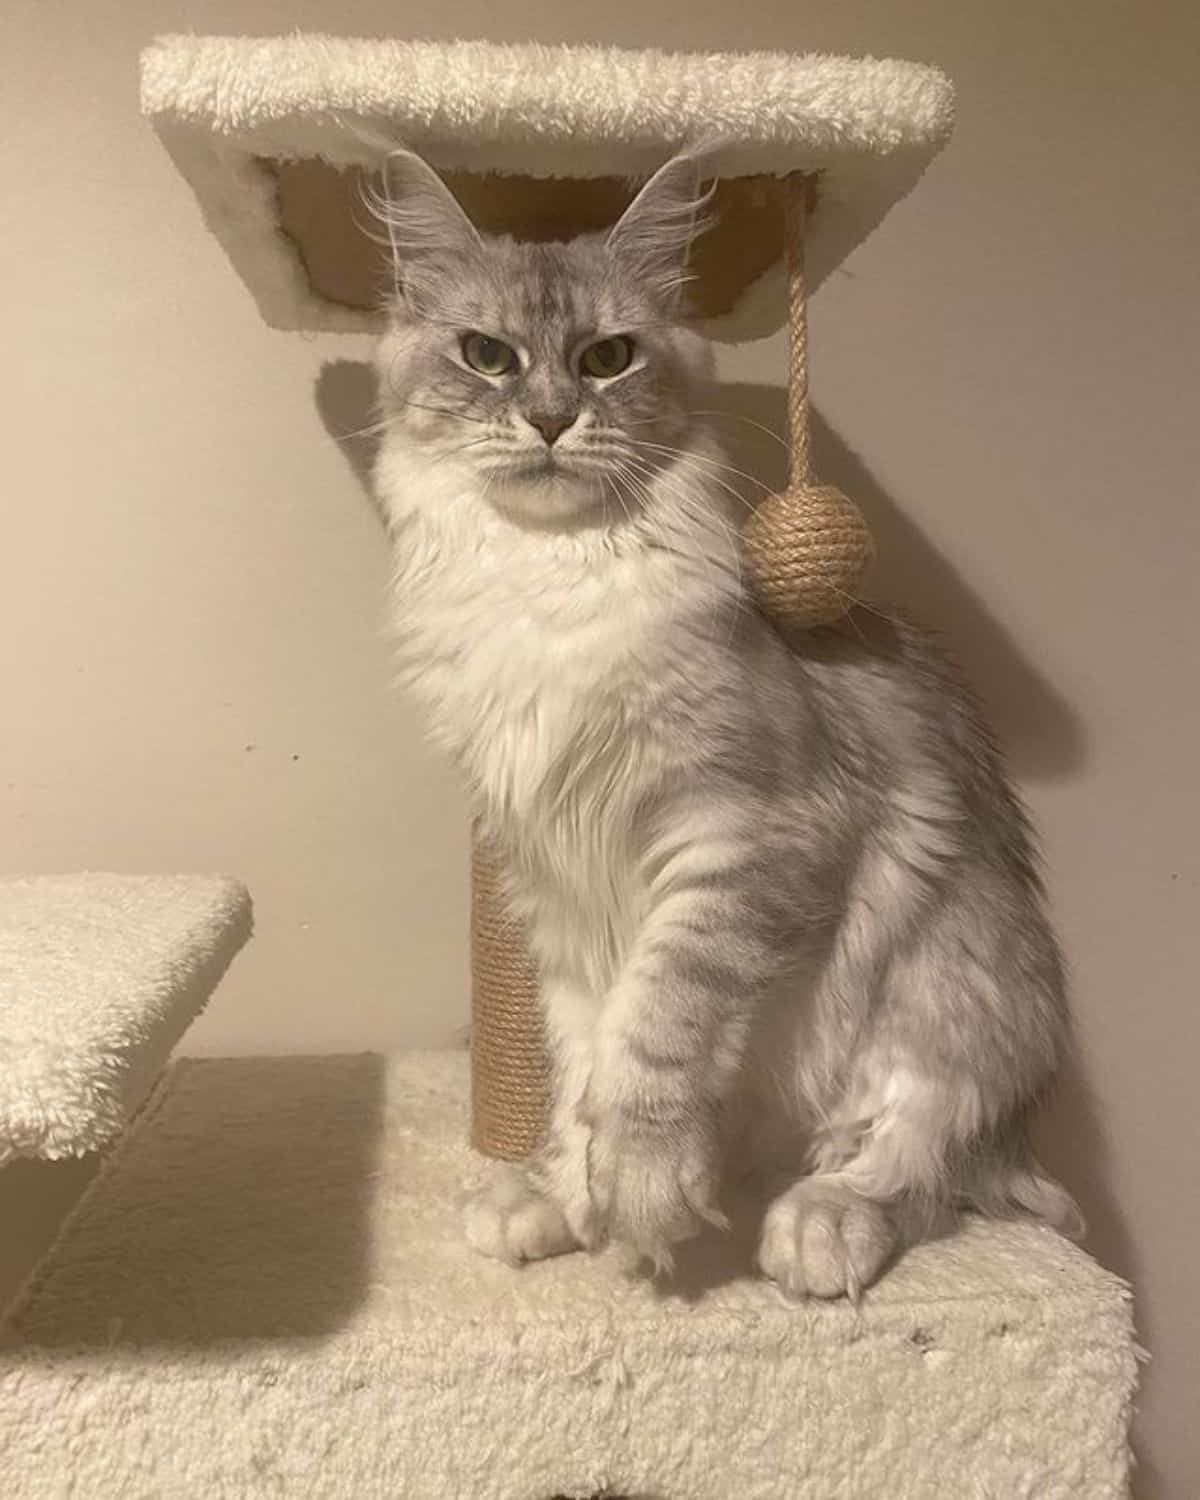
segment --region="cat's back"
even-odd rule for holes
[[[969,746],[995,757],[996,747],[979,700],[941,634],[910,619],[896,609],[858,606],[834,625],[796,633],[787,640],[796,673],[821,716],[833,728],[884,746],[898,734],[919,725],[923,742],[930,748],[967,750]]]
[[[794,664],[839,776],[855,784],[862,799],[881,809],[906,809],[920,816],[950,818],[967,846],[1006,865],[1027,882],[1037,882],[1033,842],[1025,811],[1009,780],[1003,755],[979,700],[942,636],[895,610],[856,608],[836,626],[809,632],[791,643]]]

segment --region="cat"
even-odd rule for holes
[[[677,155],[647,182],[611,231],[554,244],[482,235],[434,171],[415,153],[395,152],[376,209],[391,243],[396,284],[377,356],[382,434],[373,478],[395,545],[392,605],[402,680],[424,707],[430,732],[461,768],[483,833],[502,851],[539,973],[553,1077],[550,1137],[529,1166],[501,1168],[465,1207],[465,1234],[475,1249],[514,1263],[609,1243],[665,1269],[677,1244],[722,1219],[722,1182],[748,1176],[766,1185],[756,1265],[788,1298],[858,1296],[901,1250],[946,1225],[961,1205],[1073,1227],[1074,1204],[1031,1157],[1024,1122],[1048,1089],[1069,1040],[1064,978],[1025,817],[972,697],[934,642],[897,618],[785,638],[752,604],[738,561],[739,497],[699,395],[714,375],[711,352],[681,313],[691,246],[707,213],[697,154]]]

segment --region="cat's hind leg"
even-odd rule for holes
[[[544,986],[542,998],[552,1065],[552,1105],[547,1139],[528,1165],[499,1165],[465,1204],[463,1218],[466,1240],[477,1252],[516,1265],[593,1246],[596,1240],[588,1179],[588,1145],[591,1134],[581,1118],[581,1106],[591,1075],[596,1005],[582,988],[560,981]]]
[[[815,1032],[796,1059],[799,1092],[810,1115],[810,1175],[787,1189],[768,1210],[758,1262],[767,1275],[795,1294],[854,1295],[876,1278],[898,1250],[946,1231],[963,1205],[997,1216],[1034,1214],[1069,1232],[1073,1211],[1068,1196],[1039,1171],[1029,1152],[1023,1121],[1050,1081],[1065,1035],[1065,1006],[1058,955],[1039,910],[1018,885],[982,865],[966,872],[939,907],[908,928],[920,938],[892,945],[885,962],[856,966],[855,923],[848,917],[844,937],[828,968],[833,980],[817,992]],[[864,922],[858,935],[878,939],[878,925]],[[883,901],[877,890],[871,900],[877,913]]]
[[[776,1198],[767,1211],[758,1252],[758,1266],[786,1297],[797,1300],[810,1296],[833,1298],[845,1295],[856,1302],[864,1289],[876,1280],[896,1251],[898,1240],[896,1225],[886,1207],[854,1191],[832,1174],[803,1178]]]
[[[465,1204],[463,1216],[464,1230],[468,1244],[479,1253],[514,1265],[558,1255],[579,1248],[579,1242],[571,1231],[562,1210],[540,1190],[526,1169],[503,1164],[494,1169],[487,1182]]]
[[[766,1213],[758,1254],[758,1266],[787,1296],[857,1297],[880,1275],[900,1249],[939,1232],[953,1221],[953,1187],[948,1166],[962,1140],[969,1138],[979,1116],[969,1080],[935,1080],[909,1065],[871,1066],[868,1059],[859,1087],[849,1092],[816,1135],[810,1156],[816,1169],[773,1199]]]

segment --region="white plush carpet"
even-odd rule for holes
[[[402,144],[420,150],[439,167],[549,177],[644,176],[687,140],[720,138],[713,171],[726,176],[821,172],[820,203],[807,236],[809,282],[814,288],[912,188],[951,132],[953,88],[936,68],[899,60],[756,52],[709,54],[460,41],[445,43],[294,34],[280,37],[168,36],[149,46],[142,58],[141,105],[199,200],[206,222],[249,288],[272,327],[357,331],[378,326],[378,315],[315,295],[297,246],[279,231],[278,184],[269,163],[316,157],[337,167],[378,167],[388,149]],[[770,275],[709,332],[731,340],[763,336],[779,326],[785,307],[779,274]]]
[[[119,1136],[132,1109],[141,1101],[178,1039],[205,1003],[229,962],[250,934],[250,897],[237,881],[216,877],[77,874],[0,880],[0,1165],[17,1156],[59,1158],[103,1149]]]
[[[464,1146],[466,1068],[462,1055],[412,1055],[385,1060],[375,1056],[186,1061],[174,1067],[124,1149],[75,1215],[11,1322],[0,1358],[0,1450],[4,1493],[25,1500],[267,1500],[533,1500],[604,1493],[699,1500],[1115,1500],[1126,1493],[1126,1427],[1136,1368],[1127,1289],[1078,1250],[1037,1227],[972,1225],[957,1238],[913,1252],[856,1308],[825,1304],[791,1307],[746,1274],[746,1236],[702,1243],[682,1259],[678,1282],[660,1287],[624,1278],[610,1259],[574,1256],[517,1271],[474,1257],[461,1242],[455,1198],[486,1169]]]

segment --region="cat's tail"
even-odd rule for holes
[[[1032,1218],[1047,1224],[1072,1240],[1081,1240],[1086,1232],[1086,1221],[1074,1199],[1039,1163],[1026,1143],[1022,1142],[992,1160],[975,1162],[961,1195],[964,1205],[993,1218]]]

